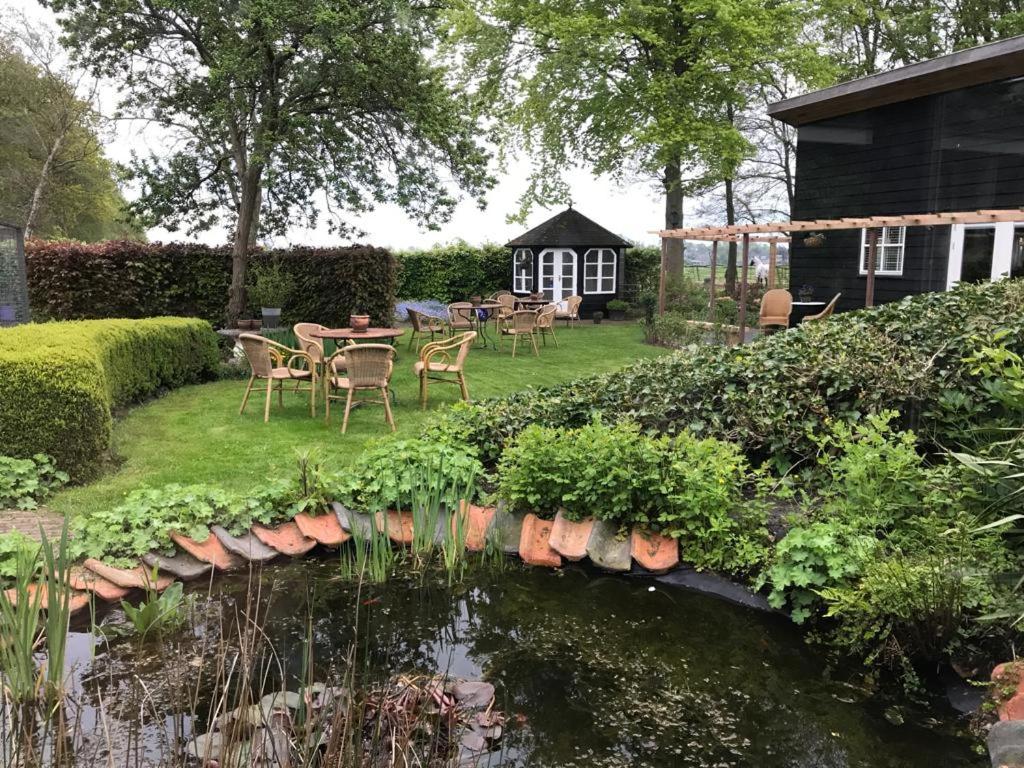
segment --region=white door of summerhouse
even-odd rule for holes
[[[559,302],[576,293],[576,265],[577,257],[575,251],[567,248],[550,248],[542,251],[540,255],[540,289],[546,299]]]

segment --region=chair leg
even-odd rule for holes
[[[281,380],[278,385],[277,389],[278,393],[278,399],[279,407],[283,409],[283,390],[285,381]]]
[[[264,422],[269,422],[270,409],[273,392],[273,379],[268,379],[266,392],[265,405]]]
[[[467,385],[462,371],[458,371],[458,379],[462,395],[462,399],[467,402],[469,401],[469,394]]]
[[[540,333],[542,340],[543,345],[546,347],[546,337],[547,333],[546,329],[542,329],[541,328]]]
[[[550,331],[552,338],[556,348],[558,347],[557,337],[555,331],[554,324],[551,325]]]
[[[247,404],[252,388],[253,384],[255,380],[255,375],[251,375],[247,384],[246,390],[244,394],[242,403],[239,411],[239,415],[243,414]]]
[[[315,419],[316,392],[318,385],[315,372],[315,370],[310,381],[310,399],[311,417]]]
[[[347,425],[353,401],[354,389],[350,388],[348,390],[342,428],[342,434],[345,434],[347,430]]]
[[[414,342],[417,338],[418,332],[414,330],[410,335],[409,341],[407,347],[408,350],[411,350]]]
[[[535,356],[539,356],[539,351],[536,342],[536,335],[532,331],[529,335],[531,340]]]
[[[396,428],[391,409],[389,395],[389,388],[384,386],[381,390],[383,395],[383,400],[386,417],[386,420],[390,427],[392,432],[396,431]]]
[[[421,409],[425,410],[427,402],[427,393],[428,383],[426,374],[426,370],[420,372],[420,380],[419,384],[420,394],[420,401]]]
[[[517,345],[519,334],[513,334],[512,358],[514,359],[516,354]]]

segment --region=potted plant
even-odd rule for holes
[[[249,288],[249,294],[253,303],[261,308],[263,326],[269,329],[278,327],[280,321],[281,309],[286,302],[293,289],[294,281],[277,260],[267,264],[255,265],[252,270],[253,280]]]
[[[351,331],[362,333],[367,331],[370,325],[370,316],[363,314],[352,314],[349,319]]]
[[[615,299],[608,301],[606,307],[609,313],[609,320],[624,320],[626,316],[626,312],[630,309],[629,303],[621,299]]]
[[[599,324],[602,322],[604,315],[601,311],[595,311],[592,316],[593,322],[595,324]]]

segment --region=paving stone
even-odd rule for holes
[[[678,542],[673,538],[652,532],[634,528],[631,534],[631,553],[634,560],[642,567],[649,571],[660,574],[665,573],[678,565],[680,560]]]
[[[272,528],[257,523],[252,526],[251,531],[261,542],[283,554],[294,557],[304,555],[317,545],[316,540],[305,537],[294,522],[286,522]]]
[[[128,595],[130,590],[121,587],[98,575],[79,566],[69,569],[68,582],[73,588],[92,592],[101,599],[108,602],[119,601]]]
[[[202,543],[180,534],[172,532],[170,536],[174,543],[189,554],[201,561],[212,564],[218,571],[239,569],[245,566],[245,560],[227,551],[216,537],[211,533]]]
[[[460,510],[457,516],[452,516],[451,524],[453,535],[463,537],[465,546],[469,551],[480,552],[485,550],[488,536],[494,523],[496,511],[495,507],[486,507],[469,504],[463,501],[460,506]]]
[[[631,546],[629,537],[622,540],[617,539],[618,526],[609,521],[597,520],[594,525],[587,547],[587,554],[595,565],[606,570],[621,572],[628,572],[631,567]]]
[[[531,565],[550,567],[559,567],[563,564],[560,554],[550,546],[549,542],[553,521],[541,519],[534,514],[530,513],[525,516],[522,523],[519,553],[523,561]]]
[[[305,537],[314,539],[321,545],[332,547],[337,547],[351,539],[351,534],[345,531],[336,515],[330,513],[315,516],[304,513],[298,513],[293,520]]]
[[[386,533],[390,540],[397,544],[407,545],[413,543],[413,517],[411,513],[405,511],[388,510],[384,512],[378,512],[375,517],[378,531]]]
[[[332,502],[331,505],[342,528],[347,532],[359,538],[364,541],[368,540],[373,533],[373,521],[370,515],[351,510],[336,502]]]
[[[178,551],[170,556],[154,552],[144,554],[141,559],[146,566],[157,568],[159,572],[169,574],[179,579],[186,581],[209,575],[213,568],[211,564],[203,562],[184,551]]]
[[[266,563],[278,557],[280,553],[275,549],[266,545],[250,532],[235,536],[231,534],[224,528],[218,525],[213,525],[210,529],[212,533],[224,547],[227,551],[252,563]]]
[[[497,507],[492,528],[497,544],[504,553],[517,555],[519,552],[519,546],[522,534],[523,514],[509,511],[504,503],[499,503]]]
[[[586,556],[587,545],[594,523],[592,517],[577,523],[566,518],[564,510],[560,509],[556,515],[551,530],[549,542],[551,548],[570,561],[580,561]]]
[[[84,561],[85,568],[122,588],[129,589],[154,589],[159,592],[168,588],[174,581],[173,577],[157,573],[155,580],[151,571],[143,566],[137,566],[131,569],[124,569],[111,566],[93,558],[89,558]]]
[[[987,744],[991,761],[992,768],[1024,768],[1024,721],[1018,720],[1006,720],[995,723],[989,731],[987,738]]]
[[[78,613],[89,605],[90,599],[86,592],[73,589],[70,596],[68,606],[70,614]],[[35,600],[38,593],[40,596],[40,607],[44,610],[48,609],[49,604],[48,585],[44,583],[38,584],[28,584],[27,589],[30,601]],[[18,597],[18,589],[10,589],[5,591],[5,595],[12,605],[16,605]]]

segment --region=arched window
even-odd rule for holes
[[[513,293],[527,293],[533,291],[534,269],[534,258],[532,250],[527,248],[517,248],[513,253]]]
[[[583,288],[585,294],[602,294],[615,293],[616,285],[617,254],[614,248],[591,248],[584,254],[584,275]]]

